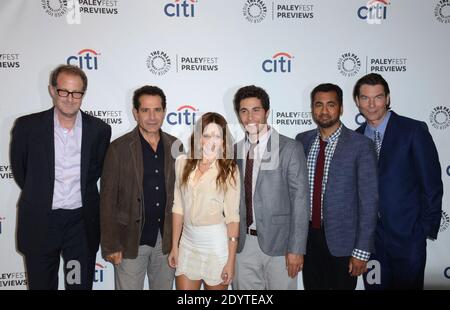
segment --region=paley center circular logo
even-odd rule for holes
[[[362,114],[361,113],[357,113],[359,114],[356,114],[355,119],[355,123],[359,126],[363,125],[366,120]]]
[[[442,130],[447,128],[450,124],[450,110],[448,107],[444,106],[439,106],[434,108],[430,114],[430,122],[431,124],[434,128]]]
[[[450,23],[450,0],[440,0],[437,4],[434,11],[435,16],[438,21],[445,24]]]
[[[251,23],[259,23],[265,19],[267,15],[267,7],[264,1],[260,0],[247,0],[243,8],[243,14],[246,20],[250,22]]]
[[[361,62],[359,58],[356,54],[349,52],[341,55],[337,62],[339,72],[344,76],[348,77],[352,77],[356,75],[359,71],[361,66]]]
[[[53,17],[60,17],[65,15],[68,11],[67,0],[41,0],[41,4],[43,9],[44,9],[47,14]]]
[[[442,215],[441,219],[439,232],[442,232],[446,230],[450,225],[450,217],[446,211],[442,211]]]
[[[165,74],[170,70],[171,66],[171,62],[170,58],[165,52],[161,51],[153,51],[147,59],[146,63],[148,68],[153,74],[158,75],[160,76]]]

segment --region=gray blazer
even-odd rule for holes
[[[308,229],[310,208],[309,203],[309,188],[307,174],[307,167],[302,144],[292,139],[282,135],[273,129],[268,141],[256,182],[253,203],[259,246],[264,253],[270,256],[283,256],[288,253],[305,254]],[[239,253],[244,247],[247,229],[246,224],[246,213],[244,180],[241,185],[240,210],[240,236],[238,248]],[[239,158],[244,154],[244,140],[236,144],[238,157],[237,161],[242,181],[244,179],[243,159]]]

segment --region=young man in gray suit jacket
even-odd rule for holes
[[[357,276],[365,272],[370,254],[373,250],[374,235],[377,219],[378,193],[376,154],[372,141],[360,134],[346,128],[340,121],[343,110],[342,91],[339,86],[331,84],[320,84],[311,91],[311,108],[313,119],[319,128],[299,134],[296,139],[303,143],[307,159],[311,200],[311,217],[303,275],[304,289],[356,289]]]
[[[306,163],[302,144],[280,134],[267,125],[270,105],[268,95],[264,89],[252,85],[239,89],[234,98],[234,108],[246,133],[246,138],[238,143],[236,149],[237,160],[241,176],[240,226],[240,233],[236,266],[236,275],[233,287],[240,290],[287,289],[297,289],[297,275],[303,266],[303,255],[305,254],[309,215],[309,194]]]

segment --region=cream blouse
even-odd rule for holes
[[[216,181],[218,169],[215,163],[195,182],[194,177],[197,167],[189,176],[187,183],[181,186],[181,180],[184,167],[187,161],[186,155],[180,155],[176,160],[175,167],[176,179],[174,193],[174,204],[172,210],[173,213],[184,215],[184,223],[190,225],[199,226],[212,225],[222,223],[239,222],[240,184],[240,178],[238,169],[236,169],[235,175],[236,185],[231,179],[230,175],[227,180],[227,188],[225,192],[216,186]]]

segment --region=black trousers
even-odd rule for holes
[[[90,253],[88,246],[83,217],[81,208],[74,210],[52,210],[50,216],[47,237],[39,253],[25,253],[25,262],[28,279],[28,286],[30,290],[58,290],[58,276],[60,257],[62,256],[64,264],[65,288],[71,290],[92,290],[95,268],[96,253]]]
[[[327,246],[325,234],[323,227],[320,229],[313,229],[310,224],[307,242],[307,251],[304,259],[303,278],[303,282],[305,290],[355,290],[357,283],[357,277],[353,277],[348,273],[350,256],[342,257],[336,257],[331,255]]]

